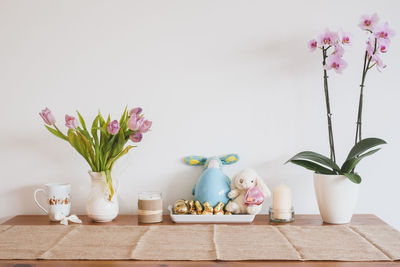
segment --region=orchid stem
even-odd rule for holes
[[[330,157],[332,161],[336,162],[334,143],[333,131],[332,122],[331,118],[332,116],[330,108],[329,92],[328,85],[328,80],[327,71],[328,70],[324,69],[324,88],[326,104],[327,113],[328,127],[329,140],[330,148]],[[329,47],[327,49],[323,48],[323,66],[325,66],[326,62],[327,54],[326,52]]]
[[[355,144],[362,140],[362,120],[363,100],[363,92],[365,85],[365,81],[368,70],[369,70],[375,65],[374,63],[371,67],[370,65],[372,57],[368,53],[366,50],[365,54],[363,68],[362,78],[360,86],[360,94],[359,101],[357,118],[356,129]],[[375,39],[374,48],[373,54],[375,54],[377,49],[377,39]]]

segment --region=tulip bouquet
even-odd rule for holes
[[[337,174],[344,175],[353,182],[357,184],[361,182],[361,177],[353,171],[361,159],[378,151],[380,149],[369,150],[372,148],[386,143],[383,139],[371,138],[362,139],[361,132],[364,88],[367,74],[371,69],[375,67],[380,71],[387,66],[382,62],[381,55],[386,53],[392,37],[394,36],[394,31],[389,28],[388,23],[378,24],[379,19],[376,13],[370,16],[368,15],[363,15],[358,26],[368,34],[367,38],[366,47],[363,64],[356,128],[355,144],[349,153],[345,161],[341,167],[337,165],[336,160],[333,134],[332,117],[330,106],[327,71],[332,70],[340,74],[346,68],[347,64],[343,58],[345,46],[351,44],[351,35],[342,31],[338,32],[333,32],[328,29],[316,39],[309,41],[309,47],[311,51],[321,50],[323,59],[322,64],[323,70],[324,88],[327,116],[330,151],[330,158],[314,152],[308,151],[301,152],[293,157],[288,161],[321,174]]]
[[[81,114],[77,111],[79,121],[74,117],[69,115],[65,115],[65,126],[69,129],[66,135],[56,126],[55,117],[48,108],[44,109],[40,114],[46,124],[45,126],[49,132],[62,139],[70,143],[75,150],[86,160],[93,172],[101,172],[104,178],[109,191],[109,200],[111,200],[114,194],[114,190],[111,175],[111,171],[114,164],[118,159],[129,152],[135,146],[129,145],[125,146],[129,140],[135,143],[141,142],[144,133],[148,132],[153,122],[144,119],[141,108],[137,107],[129,111],[125,109],[119,121],[115,120],[111,121],[110,114],[106,122],[100,112],[95,118],[89,131]]]

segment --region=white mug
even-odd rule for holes
[[[52,221],[57,221],[55,217],[56,213],[61,213],[65,216],[69,216],[70,212],[71,202],[71,193],[70,195],[71,188],[71,184],[55,183],[44,184],[44,188],[40,188],[35,190],[34,195],[34,199],[36,203],[45,213],[49,215],[49,219]],[[38,192],[44,192],[46,195],[47,205],[49,207],[47,211],[38,201],[36,196]]]

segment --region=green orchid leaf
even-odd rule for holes
[[[341,169],[342,172],[344,173],[348,173],[352,171],[361,160],[365,157],[373,154],[380,150],[380,148],[378,148],[365,153],[355,158],[351,158],[345,161]]]
[[[333,170],[337,172],[340,172],[340,168],[337,164],[327,157],[317,153],[310,151],[305,151],[297,154],[288,161],[289,162],[290,162],[294,160],[306,160],[315,162],[331,168]]]
[[[353,147],[350,151],[347,157],[346,161],[352,158],[358,157],[359,155],[372,148],[376,146],[385,144],[387,143],[383,140],[378,138],[367,138],[362,140],[355,145]]]
[[[351,181],[354,183],[359,184],[360,184],[362,179],[361,178],[357,173],[345,173],[344,175]]]
[[[58,137],[64,140],[68,141],[68,138],[63,134],[55,129],[52,128],[46,125],[44,125],[47,129],[49,132]]]
[[[300,166],[313,171],[320,174],[337,174],[332,170],[328,169],[322,166],[311,161],[303,160],[289,160],[289,162]]]

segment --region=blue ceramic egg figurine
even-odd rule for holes
[[[209,158],[198,156],[190,156],[185,158],[186,164],[194,166],[205,165],[204,170],[193,189],[194,199],[199,201],[202,204],[207,201],[212,207],[216,206],[219,202],[223,202],[225,205],[229,201],[228,194],[230,191],[230,181],[229,177],[222,172],[222,166],[232,164],[238,161],[239,159],[238,155],[234,154],[230,154],[219,157],[213,157]]]

